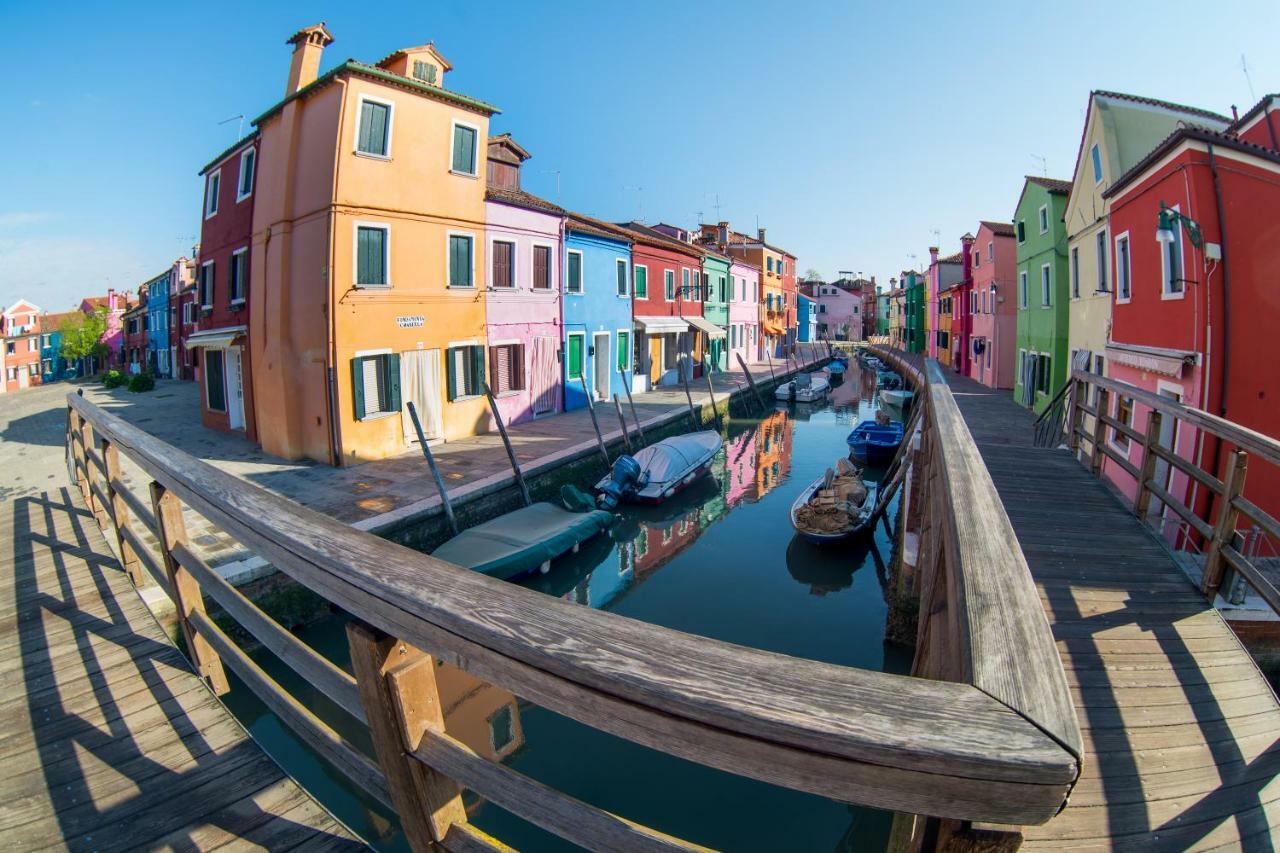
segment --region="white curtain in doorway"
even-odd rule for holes
[[[439,349],[402,351],[400,359],[402,406],[402,424],[405,441],[409,444],[417,442],[417,434],[405,404],[412,401],[418,414],[424,433],[428,440],[443,438],[441,407],[441,366]]]

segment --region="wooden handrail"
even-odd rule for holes
[[[1040,824],[1060,811],[1078,774],[1078,731],[1048,709],[1058,699],[1011,657],[1017,650],[1039,665],[1037,629],[1049,630],[1032,588],[1034,622],[982,614],[997,600],[987,586],[1000,578],[966,561],[991,559],[993,552],[966,531],[957,540],[966,558],[955,571],[963,583],[973,683],[950,683],[835,666],[710,640],[569,603],[446,563],[352,528],[199,461],[75,395],[67,395],[74,420],[83,421],[141,468],[162,489],[304,586],[373,628],[557,713],[654,749],[784,787],[880,808],[1005,824]],[[958,452],[967,436],[947,426],[944,457],[953,462],[954,488],[975,490],[960,483],[977,452]],[[180,541],[165,553],[185,575],[212,580]],[[225,650],[225,638],[198,608],[188,620],[198,637]],[[330,691],[351,703],[345,688],[331,680]]]

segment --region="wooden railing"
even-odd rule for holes
[[[475,573],[356,530],[193,458],[75,395],[69,395],[68,442],[76,481],[103,530],[114,529],[123,564],[137,584],[150,574],[173,599],[194,665],[215,691],[227,690],[226,666],[298,736],[360,787],[395,810],[414,849],[497,850],[504,847],[469,824],[459,793],[462,787],[551,832],[590,849],[695,849],[693,845],[605,812],[478,755],[446,731],[436,685],[435,662],[443,661],[561,715],[656,750],[786,788],[899,812],[1014,825],[1043,823],[1061,810],[1078,775],[1080,738],[1045,619],[1011,535],[990,483],[942,382],[930,395],[927,440],[931,499],[942,514],[931,545],[935,565],[928,575],[927,678],[903,677],[799,659],[694,636],[580,606]],[[272,620],[206,564],[188,545],[182,510],[185,506],[354,618],[348,629],[353,673],[334,666]],[[212,599],[246,631],[372,734],[375,755],[365,755],[270,677],[205,613],[205,599]],[[130,493],[120,473],[123,454],[149,478],[149,506]],[[162,544],[158,558],[137,534],[148,527]]]
[[[1280,612],[1280,589],[1241,548],[1240,521],[1254,525],[1273,542],[1280,542],[1280,521],[1245,495],[1245,481],[1251,456],[1273,466],[1280,466],[1280,441],[1222,418],[1137,387],[1077,369],[1072,374],[1071,404],[1065,428],[1068,446],[1094,474],[1102,475],[1107,460],[1138,484],[1132,507],[1138,519],[1148,520],[1153,498],[1176,515],[1187,530],[1180,545],[1195,547],[1205,553],[1201,588],[1211,599],[1218,593],[1228,566],[1239,574],[1273,610]],[[1221,476],[1178,454],[1176,447],[1167,447],[1160,441],[1166,417],[1220,442]],[[1201,497],[1187,499],[1174,494],[1155,477],[1161,461],[1171,470],[1185,474]],[[1141,426],[1119,421],[1114,413],[1120,399],[1145,407],[1148,416]],[[1119,434],[1141,447],[1136,465],[1111,440]],[[1092,419],[1092,428],[1086,428],[1086,416]]]

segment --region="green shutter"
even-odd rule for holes
[[[449,241],[449,285],[455,287],[472,287],[472,242],[470,238],[462,236],[450,236]]]
[[[627,332],[618,332],[618,339],[617,364],[620,374],[627,369],[630,350],[630,334]]]
[[[466,174],[473,174],[475,170],[475,157],[476,133],[473,129],[459,125],[455,125],[454,130],[452,167],[454,171]]]
[[[583,337],[579,335],[570,335],[568,339],[567,378],[572,379],[576,379],[582,375],[582,355]]]
[[[450,348],[446,350],[446,365],[445,363],[447,386],[447,399],[451,402],[455,400],[458,395],[456,384],[455,361],[458,350],[455,348]]]
[[[647,299],[647,269],[643,267],[636,267],[634,271],[634,294],[636,298]]]
[[[352,381],[354,416],[357,421],[363,419],[365,410],[364,389],[362,370],[363,357],[352,358]]]
[[[366,101],[362,103],[357,148],[360,152],[382,155],[387,154],[387,136],[389,113],[389,108],[385,105]]]
[[[361,285],[384,285],[387,281],[385,266],[385,246],[386,232],[378,228],[360,227],[357,232],[357,275],[356,284]]]
[[[477,386],[475,389],[468,389],[469,392],[477,394],[483,394],[487,386],[486,361],[485,347],[479,345],[470,347],[473,364],[473,372]]]
[[[401,406],[400,357],[397,353],[385,356],[387,399],[387,406],[386,411],[393,412],[398,412]]]

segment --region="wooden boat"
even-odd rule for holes
[[[885,388],[880,391],[881,400],[888,405],[900,408],[906,405],[914,396],[912,391],[904,389],[893,389]]]
[[[875,504],[875,486],[861,480],[860,471],[845,459],[839,459],[835,470],[829,469],[819,478],[802,490],[790,509],[791,524],[801,538],[817,544],[826,544],[846,540],[870,528]]]
[[[864,420],[856,425],[846,438],[853,459],[868,465],[882,466],[891,461],[904,436],[904,425],[899,422],[879,423],[873,420]]]
[[[885,369],[877,371],[877,387],[895,389],[903,387],[903,381],[900,375],[890,370]]]
[[[621,456],[616,460],[610,473],[600,480],[594,488],[601,493],[597,501],[604,509],[612,509],[621,501],[654,504],[664,501],[691,485],[707,473],[712,460],[722,447],[723,441],[718,432],[711,430],[697,432],[668,438],[642,449],[632,456]]]
[[[775,397],[779,400],[799,402],[812,402],[822,398],[830,391],[830,382],[826,376],[815,373],[803,373],[798,375],[793,380],[780,384],[775,391]]]
[[[611,513],[598,509],[576,512],[549,502],[539,502],[504,515],[463,531],[435,550],[432,556],[485,574],[504,579],[512,578],[535,570],[548,571],[552,560],[571,551],[577,551],[580,544],[598,535],[613,523],[615,517]]]

